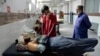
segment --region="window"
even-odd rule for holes
[[[85,0],[85,12],[88,13],[98,13],[99,11],[99,2],[100,0]]]
[[[29,3],[29,11],[31,11],[32,7],[31,3]]]
[[[31,0],[31,2],[35,5],[36,4],[36,0]]]

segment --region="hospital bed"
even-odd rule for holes
[[[2,56],[39,56],[41,54],[37,52],[34,52],[34,53],[28,51],[18,51],[16,50],[16,44],[14,43],[8,49],[4,51],[4,53],[2,54]],[[35,54],[34,53],[35,53]]]
[[[54,52],[45,52],[41,54],[40,52],[36,52],[26,51],[17,51],[16,48],[16,44],[14,43],[8,48],[6,48],[8,49],[4,51],[2,55],[3,56],[58,56],[58,54]]]

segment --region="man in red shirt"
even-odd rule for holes
[[[56,36],[56,29],[57,19],[55,14],[50,12],[49,7],[48,6],[44,6],[43,9],[44,12],[42,18],[41,17],[42,21],[42,34],[43,36],[54,37]]]

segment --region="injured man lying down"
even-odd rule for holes
[[[97,39],[93,38],[84,39],[80,39],[76,40],[77,39],[68,38],[63,36],[59,36],[51,38],[45,37],[46,38],[42,39],[42,42],[38,39],[39,40],[35,39],[31,40],[31,39],[26,32],[25,34],[21,34],[23,35],[18,38],[18,43],[16,45],[17,50],[26,50],[34,52],[37,51],[41,53],[42,53],[46,51],[51,51],[60,53],[64,53],[62,54],[66,53],[81,54],[82,54],[90,50],[94,50],[93,49],[97,44],[98,43]]]

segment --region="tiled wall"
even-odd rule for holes
[[[29,18],[29,14],[21,13],[0,13],[0,25],[2,25],[14,22],[20,20],[27,18]]]

